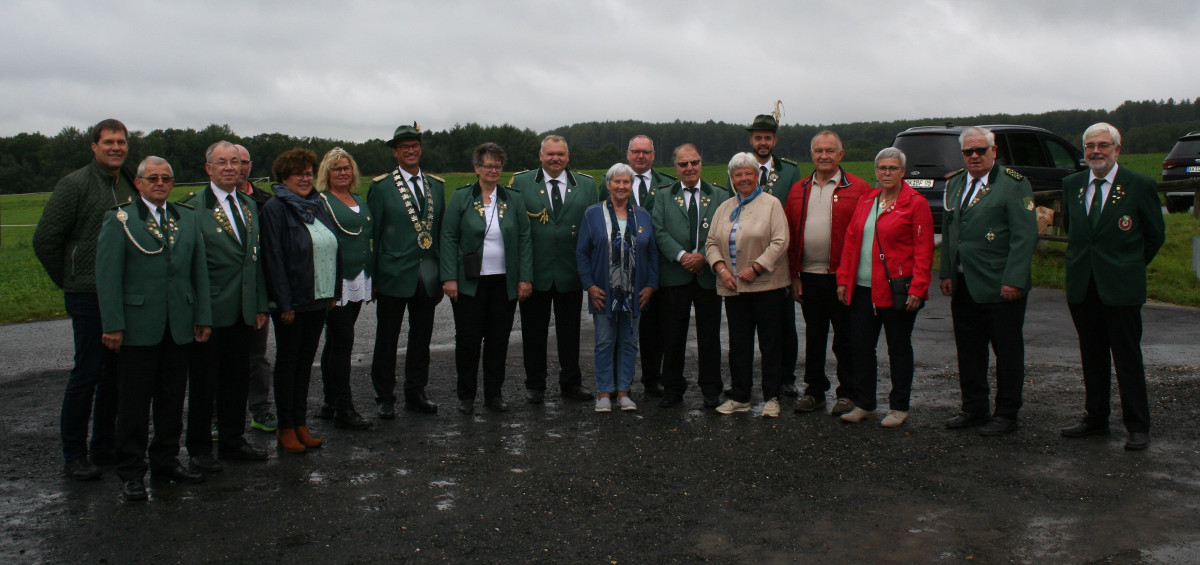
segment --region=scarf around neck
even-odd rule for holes
[[[311,224],[315,221],[315,212],[321,204],[319,203],[320,194],[314,189],[309,193],[308,197],[303,197],[293,192],[284,185],[280,184],[274,184],[272,188],[276,196],[291,208],[304,223]]]
[[[748,196],[743,198],[735,192],[735,197],[737,200],[737,204],[731,213],[729,218],[731,222],[738,222],[742,209],[746,206],[758,196],[763,193],[763,186],[757,186],[755,190]]]
[[[638,293],[634,281],[634,274],[636,262],[637,223],[634,208],[631,202],[626,202],[627,218],[625,230],[621,231],[612,200],[607,200],[605,204],[607,226],[609,230],[609,289],[606,296],[607,310],[610,314],[616,312],[632,312]]]

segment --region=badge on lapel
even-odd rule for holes
[[[1118,220],[1118,227],[1123,231],[1128,231],[1132,228],[1133,224],[1131,216],[1127,215],[1122,215]]]

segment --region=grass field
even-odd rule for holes
[[[0,221],[4,226],[0,232],[0,324],[66,316],[61,291],[50,282],[34,255],[31,244],[32,233],[49,194],[0,196]],[[1191,265],[1192,237],[1200,234],[1200,223],[1187,214],[1174,214],[1167,217],[1168,241],[1150,267],[1148,276],[1151,299],[1200,308],[1200,287]],[[1044,242],[1034,260],[1034,282],[1037,287],[1063,288],[1062,259],[1065,243]],[[1160,180],[1163,154],[1122,155],[1120,164]],[[443,173],[447,194],[476,180],[473,173]],[[845,162],[842,167],[874,184],[873,165],[869,162]],[[707,181],[722,185],[727,184],[724,164],[711,164],[704,167],[702,177]],[[172,194],[171,200],[176,200],[196,188],[180,186]],[[604,170],[584,170],[599,182],[603,178]],[[359,194],[365,194],[371,178],[362,178]],[[801,173],[811,174],[813,167],[809,162],[801,166]],[[501,179],[501,184],[507,184],[513,173],[505,172]],[[660,171],[674,175],[673,167],[658,167]]]

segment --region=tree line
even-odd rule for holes
[[[471,171],[470,152],[483,141],[497,142],[508,152],[507,170],[515,171],[539,166],[537,156],[541,136],[552,133],[564,136],[570,144],[572,168],[600,170],[624,159],[626,142],[638,133],[648,135],[655,141],[658,165],[669,165],[671,149],[683,143],[694,143],[707,163],[721,163],[735,152],[748,150],[746,123],[704,122],[669,122],[614,121],[577,123],[541,133],[511,125],[489,126],[471,123],[436,132],[424,131],[422,167],[433,172]],[[1063,110],[1033,114],[1002,114],[822,125],[781,125],[776,154],[807,161],[811,136],[824,129],[834,130],[843,138],[847,161],[871,160],[880,148],[890,145],[897,133],[910,127],[946,124],[977,124],[1002,123],[1042,127],[1074,141],[1088,125],[1104,120],[1122,130],[1125,153],[1166,153],[1185,132],[1200,130],[1200,98],[1179,100],[1126,101],[1114,110]],[[162,129],[130,132],[130,164],[147,155],[157,155],[170,161],[180,182],[199,182],[205,180],[203,151],[213,142],[224,139],[247,146],[254,162],[253,177],[269,176],[270,165],[276,155],[294,147],[305,147],[321,154],[338,145],[353,154],[364,175],[377,175],[395,168],[395,159],[382,139],[354,142],[314,137],[297,137],[274,133],[242,137],[225,125],[214,124],[202,129]],[[0,138],[0,194],[50,191],[59,178],[84,165],[93,157],[86,149],[91,142],[87,130],[68,125],[52,137],[33,132]]]

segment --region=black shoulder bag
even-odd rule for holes
[[[876,243],[880,249],[879,254],[891,292],[893,301],[893,309],[899,311],[907,311],[907,300],[913,277],[911,275],[893,278],[891,277],[887,267],[884,253],[878,234],[878,214],[876,217],[876,228],[874,232]]]

